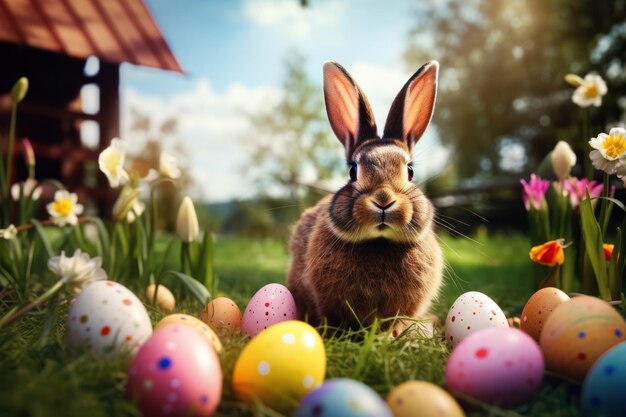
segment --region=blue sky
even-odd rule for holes
[[[311,0],[308,8],[302,8],[297,0],[146,0],[172,49],[187,73],[183,75],[128,65],[122,67],[123,132],[129,136],[127,115],[129,107],[138,107],[148,112],[157,120],[175,115],[180,123],[179,137],[190,156],[186,161],[199,184],[197,197],[211,202],[249,196],[255,193],[252,179],[241,178],[240,169],[247,157],[240,138],[253,135],[242,113],[255,111],[278,99],[284,68],[283,62],[289,52],[296,50],[307,58],[307,70],[312,80],[321,85],[321,69],[323,62],[329,59],[336,60],[346,67],[367,94],[381,127],[394,96],[415,69],[406,68],[402,58],[413,23],[414,2],[406,0],[388,2],[372,0]],[[435,140],[436,132],[431,128],[420,145],[425,153],[436,153],[441,161],[445,160],[445,151],[439,148]],[[424,176],[437,167],[437,157],[420,171]],[[130,142],[140,143],[140,139],[129,137]],[[342,153],[341,146],[337,143],[337,152]]]

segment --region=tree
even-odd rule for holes
[[[561,138],[578,147],[579,156],[584,157],[581,145],[584,140],[577,118],[577,109],[570,99],[573,89],[563,81],[564,75],[571,72],[584,76],[589,71],[597,71],[607,80],[609,91],[601,109],[590,109],[595,133],[604,130],[607,124],[617,122],[622,114],[616,103],[626,90],[626,78],[623,71],[626,57],[625,1],[561,0],[432,0],[419,3],[415,23],[405,61],[415,68],[428,59],[437,59],[441,62],[440,89],[434,120],[444,144],[453,147],[452,156],[462,178],[481,178],[526,170],[536,166]]]
[[[254,132],[254,140],[245,139],[245,143],[249,147],[251,160],[249,168],[254,171],[263,192],[283,195],[300,204],[310,203],[321,195],[316,188],[316,182],[331,179],[343,166],[341,159],[341,148],[332,135],[327,121],[323,103],[323,94],[321,88],[309,80],[306,74],[304,57],[297,53],[292,53],[285,62],[286,72],[282,87],[282,96],[278,102],[263,112],[249,116]]]

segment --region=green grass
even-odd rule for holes
[[[66,352],[63,343],[63,322],[61,313],[56,335],[45,347],[38,344],[43,315],[26,317],[0,333],[0,416],[135,416],[139,413],[123,396],[127,358],[102,359],[87,354],[73,356]],[[528,243],[523,236],[480,237],[473,240],[441,237],[448,264],[445,286],[433,312],[442,318],[456,297],[466,291],[474,290],[484,292],[496,301],[508,315],[518,315],[532,290],[531,268],[527,259]],[[409,379],[424,379],[442,385],[444,381],[444,369],[449,350],[442,340],[405,337],[392,341],[372,328],[325,339],[328,360],[327,377],[350,377],[363,381],[384,396],[394,385]],[[256,290],[267,283],[284,281],[289,262],[286,242],[274,240],[255,240],[221,236],[216,243],[215,268],[220,280],[218,293],[228,296],[243,306]],[[521,415],[544,416],[577,416],[578,389],[555,378],[546,378],[536,401],[515,410],[504,410],[479,404],[469,408],[468,415],[516,416]],[[243,336],[232,335],[222,338],[225,350],[220,357],[224,374],[224,394],[217,416],[275,416],[279,414],[261,407],[251,408],[237,401],[231,387],[230,380],[235,361],[245,343]],[[179,307],[179,311],[193,314],[201,307],[188,299]],[[149,309],[155,323],[164,313]]]

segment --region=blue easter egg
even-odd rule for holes
[[[626,404],[624,400],[626,396],[626,342],[622,342],[608,351],[599,358],[590,370],[585,379],[583,385],[581,400],[583,415],[587,417],[626,417]]]
[[[386,404],[376,392],[369,387],[360,382],[350,379],[338,378],[326,381],[316,389],[310,392],[302,401],[296,413],[296,417],[393,417],[391,412]]]

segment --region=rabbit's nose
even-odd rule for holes
[[[372,203],[377,207],[382,210],[384,210],[388,209],[394,205],[396,201],[395,200],[385,204],[386,203],[379,203],[378,201],[374,200],[372,200]]]

